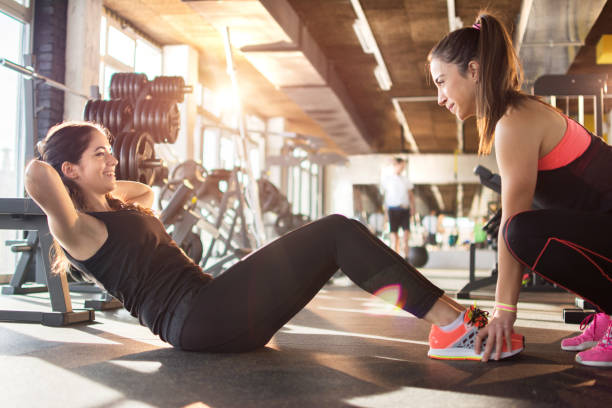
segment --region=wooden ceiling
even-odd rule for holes
[[[359,119],[363,125],[363,137],[373,153],[396,153],[402,150],[402,130],[392,103],[393,98],[435,96],[437,91],[427,76],[426,57],[429,51],[449,30],[447,0],[359,0],[371,28],[394,85],[387,91],[381,90],[373,74],[376,64],[374,56],[363,52],[353,29],[356,14],[350,0],[263,0],[261,4],[272,3],[290,7],[310,34],[341,81]],[[160,45],[189,44],[200,53],[200,80],[208,87],[214,89],[228,86],[222,36],[188,1],[174,0],[104,0],[104,5],[125,19]],[[338,141],[325,132],[320,124],[278,88],[273,85],[237,51],[235,57],[244,106],[247,111],[265,117],[284,116],[287,120],[287,130],[323,138],[333,145]],[[453,153],[459,147],[456,119],[434,101],[399,103],[420,153]],[[500,17],[512,32],[518,23],[521,5],[520,0],[455,0],[455,9],[464,26],[472,24],[479,10],[486,7]],[[612,77],[610,65],[597,67],[594,60],[595,46],[601,34],[612,33],[612,0],[608,2],[568,72],[606,72]],[[463,123],[463,153],[476,153],[478,145],[475,121],[471,119]],[[456,189],[444,187],[444,200],[453,203],[449,208],[456,208]],[[464,188],[464,209],[478,191],[477,187]],[[256,0],[234,1],[237,10],[245,9]]]

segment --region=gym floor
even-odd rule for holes
[[[244,354],[209,354],[178,351],[161,342],[124,310],[97,312],[95,323],[58,328],[22,323],[0,323],[0,406],[7,407],[267,407],[409,407],[560,407],[609,406],[612,399],[612,370],[581,366],[574,362],[574,353],[560,351],[559,340],[578,331],[578,325],[563,324],[562,309],[574,301],[568,293],[524,293],[521,298],[517,330],[527,337],[526,351],[502,362],[439,361],[426,358],[429,324],[393,308],[357,288],[343,277],[324,288],[309,305],[285,326],[263,350]],[[48,310],[48,296],[43,293],[24,296],[0,295],[0,309]],[[425,275],[452,294],[466,282],[466,271],[425,270]],[[491,310],[491,287],[475,294],[481,307]],[[82,307],[83,297],[72,293],[74,308]],[[473,300],[460,302],[471,305]]]

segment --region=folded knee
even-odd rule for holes
[[[522,258],[525,256],[525,252],[529,252],[529,250],[526,246],[533,241],[530,239],[535,213],[528,211],[516,214],[508,218],[503,228],[503,238],[507,247],[515,257]]]

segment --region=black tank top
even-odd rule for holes
[[[177,307],[184,298],[190,299],[212,279],[181,250],[168,234],[163,225],[156,217],[133,210],[120,210],[108,212],[93,212],[87,213],[104,222],[108,231],[108,238],[99,250],[91,257],[84,261],[78,261],[65,251],[71,263],[78,269],[98,282],[111,294],[121,301],[127,310],[154,333],[160,335],[163,341],[168,341],[168,332],[171,326],[181,326],[180,322],[172,322]],[[185,316],[176,316],[181,319]]]
[[[600,138],[591,134],[591,141],[586,151],[572,162],[562,167],[551,170],[538,170],[534,200],[536,208],[557,209],[573,209],[582,211],[612,213],[612,146],[608,145]]]

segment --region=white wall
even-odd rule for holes
[[[70,88],[85,95],[90,95],[90,86],[98,84],[99,78],[100,52],[99,48],[100,42],[100,23],[102,15],[102,0],[69,0],[67,14],[66,62],[65,77],[65,85]],[[84,107],[88,100],[65,92],[64,107],[64,120],[82,120]]]
[[[172,145],[172,149],[181,160],[192,159],[202,159],[198,157],[195,157],[199,150],[199,146],[194,142],[200,138],[199,129],[196,125],[197,107],[197,102],[195,93],[186,93],[184,102],[179,104],[180,120],[180,131],[176,142]],[[198,72],[198,53],[194,48],[187,45],[171,45],[163,47],[163,69],[162,71],[164,76],[182,76],[186,85],[191,85],[194,87],[199,83]]]

